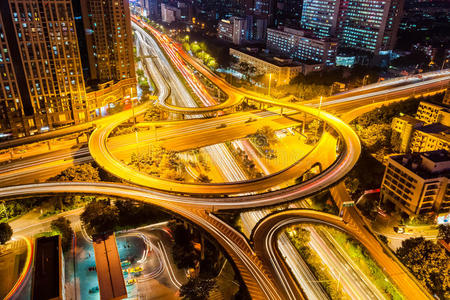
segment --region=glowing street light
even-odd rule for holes
[[[269,83],[268,92],[268,96],[271,97],[270,95],[271,87],[272,73],[269,73]]]

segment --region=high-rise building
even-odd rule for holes
[[[381,51],[390,50],[395,46],[396,38],[403,8],[403,0],[305,0],[303,4],[303,9],[301,19],[301,24],[304,29],[313,31],[315,35],[321,38],[328,37],[337,37],[339,41],[340,47],[346,47],[371,52],[377,54]]]
[[[381,51],[392,50],[395,45],[399,25],[403,9],[404,0],[341,0],[338,29],[338,37],[342,47],[354,48],[371,52],[377,54]]]
[[[304,0],[303,4],[303,8],[301,18],[301,24],[302,28],[312,31],[317,37],[322,38],[327,38],[335,36],[338,23],[339,9],[341,0]]]
[[[38,133],[57,127],[81,122],[87,119],[86,97],[82,69],[71,0],[1,0],[0,5],[0,110],[0,132],[3,137],[10,135],[16,137]]]
[[[275,20],[275,25],[277,26],[281,25],[284,26],[288,26],[298,28],[301,26],[301,18],[303,6],[303,0],[277,0],[277,6]]]
[[[83,23],[85,30],[86,46],[89,63],[90,82],[97,83],[102,83],[108,81],[117,81],[135,77],[135,73],[133,52],[129,5],[128,0],[73,0],[80,1],[83,19]]]
[[[267,48],[274,52],[281,53],[290,57],[305,61],[311,61],[329,66],[335,65],[335,61],[337,48],[337,42],[329,39],[319,39],[312,36],[302,30],[297,30],[285,27],[281,30],[273,29],[267,29]]]
[[[268,26],[274,26],[276,6],[276,1],[274,0],[254,0],[253,11],[254,14],[259,17],[263,17],[267,19]]]

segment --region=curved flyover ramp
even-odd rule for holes
[[[432,299],[431,295],[423,288],[401,264],[388,254],[389,250],[385,249],[371,233],[364,228],[345,222],[339,217],[322,212],[305,209],[294,209],[273,213],[260,220],[253,230],[251,237],[255,252],[265,265],[270,267],[272,273],[285,275],[278,278],[278,285],[287,284],[291,290],[298,291],[297,284],[286,267],[276,245],[277,243],[278,235],[282,229],[290,225],[302,223],[318,224],[330,226],[338,229],[348,234],[361,243],[367,250],[375,261],[382,267],[384,271],[398,287],[407,299]]]
[[[58,183],[47,183],[26,185],[9,187],[0,189],[0,199],[6,199],[18,198],[35,195],[47,195],[75,193],[107,195],[125,198],[147,203],[155,205],[179,215],[187,219],[201,227],[209,233],[224,249],[228,253],[238,269],[252,299],[267,300],[265,299],[276,300],[283,299],[282,292],[277,289],[272,281],[273,275],[267,272],[247,242],[245,238],[234,229],[213,216],[204,211],[212,205],[206,202],[202,203],[203,209],[189,206],[184,203],[180,197],[172,197],[163,193],[157,194],[152,194],[146,189],[129,186],[121,184],[104,183],[60,182]]]

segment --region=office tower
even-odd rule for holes
[[[354,0],[350,1],[346,0],[342,0],[339,17],[338,32],[338,37],[342,47],[354,48],[371,52],[377,54],[379,51],[392,50],[395,45],[398,29],[403,9],[403,0]]]
[[[145,8],[147,9],[148,17],[154,19],[160,19],[161,17],[161,1],[159,0],[144,0],[145,4]]]
[[[255,0],[254,3],[253,9],[253,13],[257,16],[261,18],[261,17],[267,19],[267,22],[268,26],[272,26],[276,24],[274,24],[275,18],[276,4],[276,0]]]
[[[285,27],[279,30],[275,29],[267,29],[267,48],[274,52],[281,53],[290,57],[305,61],[313,61],[316,63],[322,63],[328,66],[332,66],[335,65],[335,61],[337,48],[337,42],[329,39],[318,39],[302,30],[297,30]]]
[[[0,48],[1,52],[0,61],[0,131],[3,137],[7,136],[18,137],[37,133],[57,127],[81,122],[87,119],[86,98],[79,51],[71,0],[1,0],[0,5]]]
[[[282,25],[283,26],[288,26],[298,28],[301,26],[301,18],[303,6],[303,0],[278,0],[277,5],[275,21],[276,26]]]
[[[113,80],[118,81],[129,78],[134,78],[135,74],[130,17],[129,5],[128,0],[80,0],[85,32],[87,54],[89,62],[89,83],[101,83]]]
[[[303,8],[301,18],[301,24],[302,28],[312,31],[317,37],[321,38],[334,37],[336,32],[338,21],[340,2],[342,0],[304,0],[303,4]]]

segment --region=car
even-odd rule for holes
[[[219,129],[227,127],[228,126],[224,123],[223,123],[219,125],[215,128],[218,129]]]
[[[132,268],[130,271],[130,273],[135,273],[143,271],[143,268],[141,267],[134,267],[136,268]]]
[[[124,267],[131,265],[131,262],[127,260],[125,260],[121,262],[121,266]]]
[[[138,282],[137,281],[136,279],[129,279],[126,283],[126,285],[133,285]]]
[[[400,233],[400,234],[405,232],[405,228],[403,227],[395,227],[393,228],[394,232],[399,233]]]

